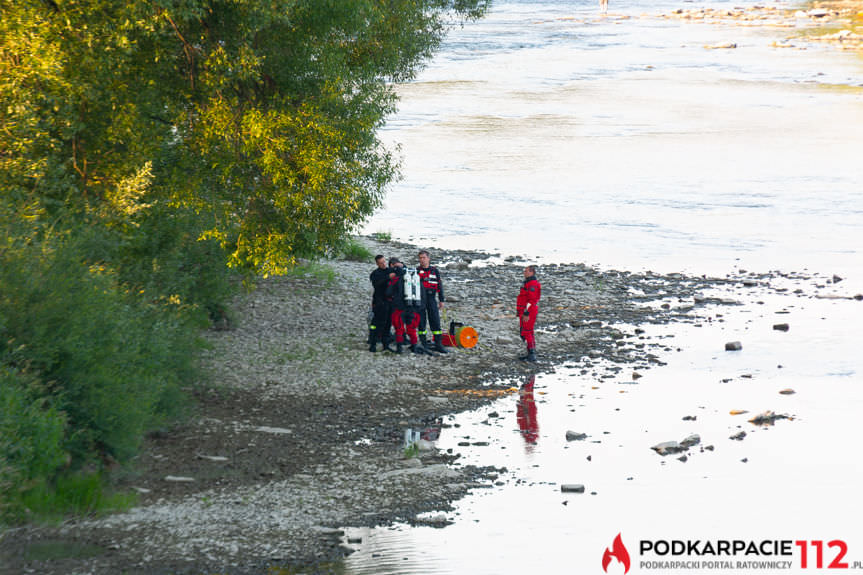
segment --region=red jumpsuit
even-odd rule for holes
[[[538,302],[541,296],[541,285],[535,275],[528,278],[524,281],[517,299],[517,313],[519,317],[520,325],[520,335],[525,340],[528,350],[535,349],[534,327],[538,312]],[[528,315],[523,315],[526,307],[528,311]]]
[[[397,344],[403,343],[406,333],[411,345],[416,345],[418,341],[417,328],[420,323],[420,308],[409,304],[404,297],[403,289],[405,271],[403,267],[394,270],[394,276],[389,279],[387,289],[387,296],[391,304],[391,324],[395,331],[395,340]],[[421,305],[425,303],[424,293]]]

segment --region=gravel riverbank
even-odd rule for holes
[[[603,271],[577,264],[541,266],[538,276],[544,287],[538,326],[538,365],[526,364],[515,359],[523,350],[514,309],[525,261],[496,254],[432,249],[433,262],[442,270],[448,296],[447,316],[478,329],[480,345],[435,357],[369,352],[365,343],[372,262],[329,261],[308,268],[308,273],[262,280],[254,291],[236,299],[231,327],[206,333],[212,348],[204,355],[210,381],[195,388],[195,414],[182,425],[151,435],[132,470],[123,472],[121,484],[140,493],[139,505],[128,512],[102,518],[70,521],[55,527],[31,527],[7,531],[0,539],[0,573],[265,573],[304,566],[326,573],[329,564],[351,551],[339,527],[427,521],[423,512],[445,509],[472,489],[492,487],[503,470],[458,465],[458,454],[422,450],[416,458],[404,456],[403,430],[428,427],[445,415],[476,407],[515,390],[512,383],[529,371],[551,371],[564,363],[601,382],[627,378],[661,363],[673,349],[666,342],[644,335],[643,325],[681,321],[700,322],[699,310],[739,304],[735,299],[715,295],[754,288],[785,292],[771,281],[811,277],[739,272],[735,277],[716,278]],[[417,246],[359,238],[371,252],[415,262]]]

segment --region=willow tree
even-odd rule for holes
[[[117,226],[132,225],[158,205],[161,218],[183,208],[206,216],[207,228],[196,231],[201,238],[217,238],[228,251],[230,264],[264,273],[281,273],[301,256],[323,254],[379,207],[385,186],[397,175],[397,163],[375,134],[396,103],[392,83],[410,79],[439,44],[448,25],[483,14],[490,0],[131,0],[0,0],[0,182],[7,212],[40,224],[73,221]]]

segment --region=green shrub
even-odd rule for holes
[[[117,284],[111,269],[85,264],[79,245],[63,244],[53,250],[32,241],[0,253],[0,314],[4,319],[0,331],[0,362],[40,381],[37,391],[48,407],[62,413],[69,425],[62,445],[71,454],[73,469],[99,456],[125,461],[134,454],[145,431],[172,416],[181,382],[191,377],[195,370],[196,328],[182,311],[140,300]]]
[[[364,245],[353,239],[348,238],[340,245],[339,252],[342,258],[351,261],[370,261],[373,259],[373,255]]]
[[[66,461],[66,455],[62,446],[66,424],[64,416],[53,408],[46,406],[46,400],[36,397],[32,390],[36,385],[35,381],[0,365],[0,518],[14,515],[20,507],[20,500],[29,493],[44,487],[47,481]]]
[[[52,483],[41,483],[22,494],[18,507],[18,514],[11,517],[13,521],[25,517],[42,521],[60,519],[70,514],[81,515],[95,514],[108,511],[125,510],[134,505],[138,497],[133,493],[114,493],[106,486],[108,483],[100,472],[80,472],[59,475]]]

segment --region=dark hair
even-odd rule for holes
[[[399,259],[396,257],[391,257],[388,262],[388,263],[391,267],[392,265],[399,262]]]
[[[430,257],[430,253],[426,250],[424,249],[419,251],[418,255],[425,255]]]
[[[379,254],[380,255],[376,255],[374,259],[377,262],[379,260],[383,259],[384,257],[383,255]]]
[[[535,265],[529,265],[525,267],[527,268],[525,269],[529,269],[531,273],[535,275],[537,270],[537,266]]]

